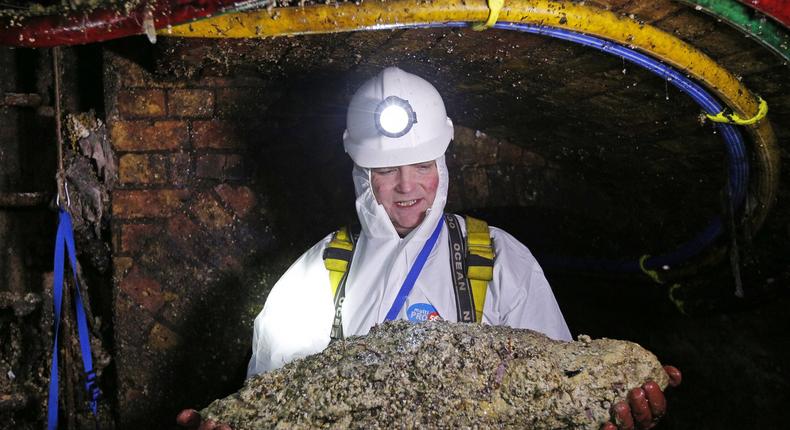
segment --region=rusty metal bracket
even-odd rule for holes
[[[2,105],[12,107],[29,107],[34,108],[40,106],[42,103],[42,99],[41,95],[34,93],[5,93],[2,100]]]
[[[0,209],[15,208],[23,208],[42,207],[47,205],[50,199],[49,195],[47,193],[33,192],[5,192],[0,194]]]

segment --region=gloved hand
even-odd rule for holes
[[[193,409],[184,409],[176,416],[176,421],[179,426],[191,430],[232,430],[227,424],[218,424],[211,420],[207,420],[203,421],[199,412]]]
[[[658,384],[653,381],[649,381],[640,387],[634,388],[629,392],[627,398],[628,402],[622,401],[612,406],[611,410],[614,422],[606,422],[600,430],[621,430],[650,429],[655,426],[666,411],[666,399]],[[674,387],[680,384],[682,377],[681,372],[673,366],[664,366],[665,371],[669,377],[669,386]]]

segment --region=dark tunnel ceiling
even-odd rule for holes
[[[242,73],[261,73],[292,85],[311,76],[325,76],[328,86],[346,86],[341,91],[348,93],[364,79],[387,65],[396,65],[420,75],[433,82],[444,96],[449,115],[457,123],[521,145],[541,146],[551,158],[563,159],[570,151],[593,159],[603,152],[613,151],[629,158],[635,150],[660,149],[654,153],[644,153],[644,157],[657,158],[673,157],[674,152],[702,154],[718,151],[721,146],[711,127],[699,123],[700,110],[690,98],[680,93],[661,79],[616,57],[566,42],[512,32],[492,30],[482,34],[464,30],[400,30],[317,36],[306,36],[255,41],[166,39],[163,49],[188,54],[180,59],[173,55],[159,55],[159,72],[178,75]],[[659,143],[683,138],[685,148],[667,144],[665,149]]]
[[[700,229],[713,215],[721,212],[721,191],[725,181],[726,155],[722,139],[716,135],[710,122],[700,120],[701,109],[687,96],[653,74],[612,55],[547,37],[500,30],[412,29],[273,38],[261,40],[162,38],[153,47],[153,69],[164,78],[248,75],[277,81],[276,86],[311,100],[321,112],[332,111],[339,143],[345,103],[352,92],[362,81],[387,65],[398,65],[433,82],[445,98],[448,113],[455,123],[525,147],[542,155],[582,187],[605,191],[602,206],[618,204],[623,212],[648,209],[656,219],[666,218],[678,240],[683,240]],[[770,102],[769,117],[781,142],[787,138],[790,121],[790,72],[780,58],[729,26],[690,8],[675,6],[676,11],[652,23],[672,33],[706,53],[742,80],[747,87]],[[583,202],[576,202],[579,214],[585,211]],[[313,90],[331,94],[310,95]]]

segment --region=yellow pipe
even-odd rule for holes
[[[402,0],[382,1],[368,0],[355,4],[351,2],[233,13],[173,27],[159,34],[186,37],[232,38],[257,38],[277,36],[384,29],[391,25],[451,22],[473,22],[486,20],[489,10],[485,0]],[[745,118],[752,118],[759,111],[759,100],[738,79],[702,52],[678,38],[655,27],[596,7],[567,1],[529,0],[508,0],[500,12],[499,21],[544,25],[596,36],[638,49],[683,71],[715,93],[738,115]],[[754,139],[758,165],[756,189],[747,205],[754,213],[748,214],[752,230],[756,231],[763,223],[775,200],[779,181],[779,152],[772,127],[766,119],[756,124],[745,127]]]

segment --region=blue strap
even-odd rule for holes
[[[444,223],[443,217],[440,217],[438,224],[430,237],[424,245],[402,285],[385,319],[387,321],[391,321],[397,318],[427,259],[435,245]]]
[[[54,318],[54,344],[53,348],[48,403],[48,429],[53,430],[57,428],[58,408],[58,345],[62,298],[63,271],[64,259],[63,260],[64,247],[63,218],[61,209],[60,220],[56,236],[55,249],[54,276],[54,283],[53,288],[55,313]]]
[[[98,400],[100,396],[100,391],[96,382],[96,375],[93,369],[92,358],[87,320],[83,305],[76,273],[76,255],[74,243],[72,223],[68,212],[61,208],[59,212],[59,223],[56,236],[54,268],[54,305],[55,309],[54,334],[54,339],[48,402],[48,429],[53,430],[57,428],[58,416],[58,344],[63,295],[64,255],[64,245],[68,254],[76,288],[75,300],[80,346],[86,378],[86,389],[89,396],[91,410],[96,417],[98,410]]]

